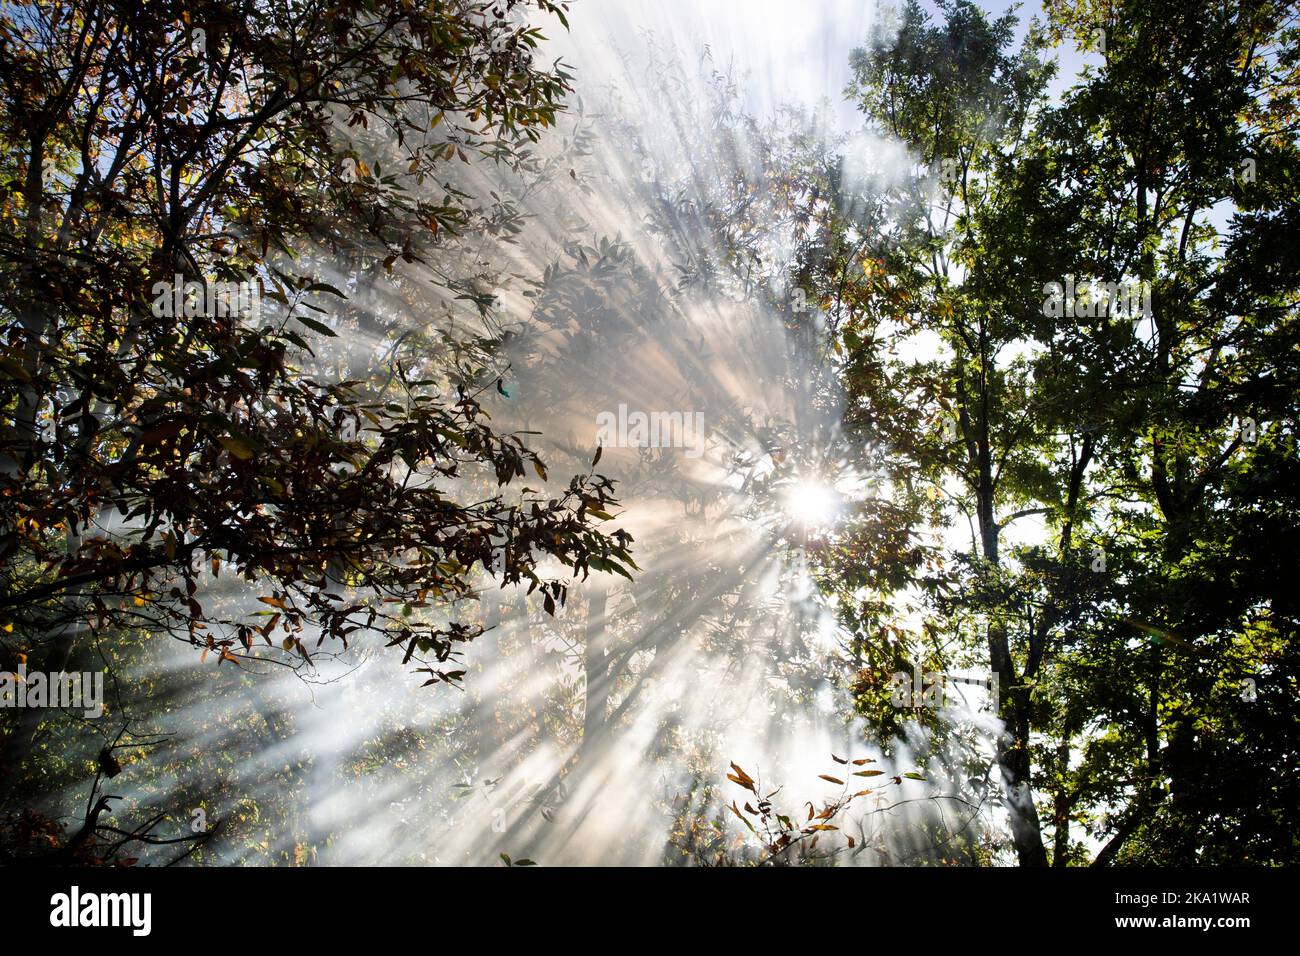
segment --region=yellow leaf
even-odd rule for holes
[[[240,439],[230,436],[218,436],[218,442],[231,454],[237,458],[247,461],[252,458],[254,453],[252,447]]]

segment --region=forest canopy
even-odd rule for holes
[[[1111,866],[1296,863],[1300,857],[1300,597],[1300,322],[1300,32],[1295,5],[1271,0],[1046,0],[1033,18],[961,0],[873,7],[829,103],[755,104],[750,79],[692,36],[606,44],[591,2],[15,2],[0,9],[0,714],[0,858],[75,864],[545,863]]]

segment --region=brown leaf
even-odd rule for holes
[[[732,781],[758,795],[754,781],[743,769],[733,762],[730,765],[735,772],[734,774],[728,774],[727,779]]]

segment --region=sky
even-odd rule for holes
[[[843,133],[860,127],[859,113],[842,95],[851,78],[849,55],[863,42],[884,4],[868,0],[599,0],[577,0],[569,16],[572,32],[551,31],[551,48],[579,69],[579,89],[617,75],[616,51],[635,52],[651,33],[658,42],[673,42],[685,54],[707,45],[719,69],[734,68],[746,106],[757,116],[768,116],[781,104],[797,103],[809,106],[828,101]],[[1055,50],[1061,68],[1050,89],[1059,98],[1088,59],[1070,44],[1065,44]],[[1016,8],[1021,18],[1016,42],[1024,38],[1031,17],[1044,18],[1041,3],[1020,4],[1002,0],[984,0],[979,5],[992,17]],[[932,0],[923,0],[923,7],[933,15],[938,11]]]

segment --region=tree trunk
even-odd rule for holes
[[[1041,835],[1041,827],[1033,798],[1029,744],[1029,724],[1030,690],[1025,681],[1016,673],[1005,626],[999,622],[990,622],[987,634],[991,669],[998,677],[999,711],[1006,728],[997,741],[996,760],[1002,776],[1014,846],[1021,866],[1047,866],[1047,858]],[[999,527],[995,519],[993,475],[985,412],[977,449],[978,483],[978,515],[985,561],[995,569],[999,567]]]
[[[1047,866],[1047,858],[1041,835],[1041,826],[1033,798],[1029,746],[1029,688],[1022,685],[1013,668],[1005,630],[998,624],[989,628],[990,660],[999,682],[1000,713],[1007,727],[997,741],[996,758],[1002,777],[1006,798],[1013,841],[1020,866]]]
[[[1069,818],[1072,802],[1068,787],[1064,780],[1055,794],[1053,820],[1054,834],[1052,861],[1053,867],[1065,867],[1068,861],[1070,838],[1070,822]],[[1068,771],[1071,748],[1068,734],[1060,742],[1057,752],[1058,771],[1063,779]]]

